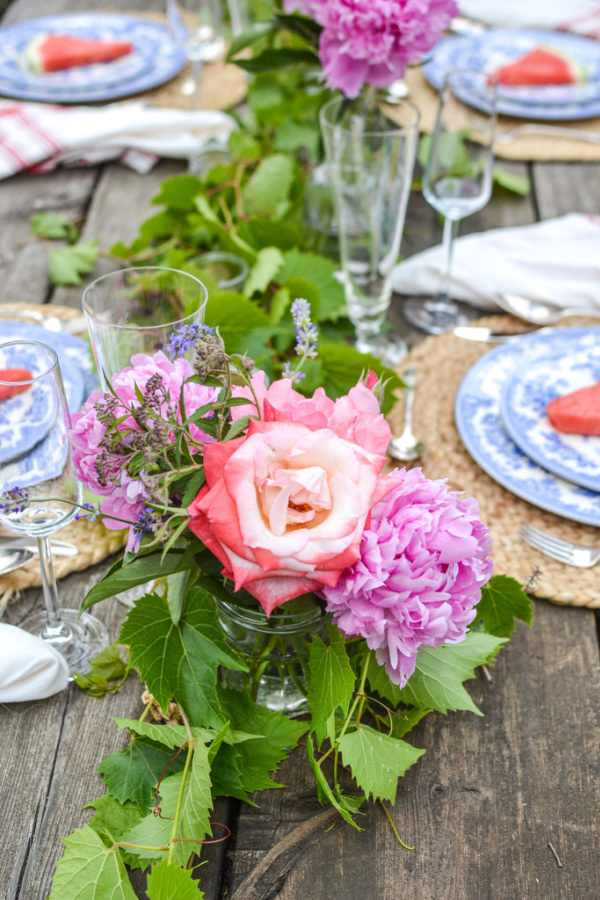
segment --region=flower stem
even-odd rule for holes
[[[338,742],[343,737],[347,730],[352,719],[355,710],[360,700],[364,701],[365,697],[364,690],[366,682],[367,673],[370,661],[372,651],[369,649],[365,656],[361,676],[361,681],[357,693],[355,694],[354,701],[350,709],[338,738]],[[358,729],[360,719],[357,716],[357,727]]]
[[[378,798],[379,802],[381,805],[387,817],[396,838],[401,845],[406,849],[411,851],[416,848],[409,846],[403,842],[398,833],[394,823],[389,812],[382,799]]]

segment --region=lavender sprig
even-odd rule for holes
[[[296,339],[295,352],[300,358],[294,369],[291,368],[290,362],[285,362],[281,376],[291,379],[292,383],[296,384],[306,377],[300,370],[305,361],[315,359],[318,354],[317,342],[318,338],[318,328],[311,322],[311,305],[305,298],[298,298],[291,304],[291,311],[293,323],[296,329]]]
[[[29,504],[29,492],[16,486],[11,489],[4,492],[0,495],[0,511],[6,514],[17,514],[24,511]]]

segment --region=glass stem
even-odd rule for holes
[[[58,588],[53,563],[51,546],[48,538],[38,539],[39,556],[44,600],[47,613],[47,624],[41,636],[47,640],[59,638],[65,638],[70,631],[61,621],[59,613]]]
[[[200,109],[200,86],[203,67],[203,63],[202,59],[192,59],[193,73],[193,81],[194,87],[192,97],[192,108],[195,112]]]
[[[451,282],[451,274],[454,245],[454,238],[456,234],[458,223],[457,221],[446,218],[444,222],[443,237],[443,245],[445,256],[445,268],[440,295],[440,299],[451,303],[451,292],[450,288]]]

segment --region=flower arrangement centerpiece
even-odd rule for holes
[[[137,669],[148,690],[147,707],[140,720],[116,720],[132,737],[131,747],[108,756],[99,767],[109,792],[93,803],[94,819],[69,837],[53,883],[52,899],[71,900],[92,873],[117,895],[133,898],[126,869],[150,867],[148,896],[168,886],[173,897],[191,881],[191,861],[211,835],[210,812],[215,796],[226,795],[249,801],[253,792],[275,786],[269,775],[305,734],[306,752],[315,775],[319,797],[353,827],[363,801],[395,802],[398,778],[425,752],[403,738],[428,712],[476,708],[463,686],[478,665],[490,662],[514,627],[514,617],[530,619],[530,604],[515,581],[493,577],[488,530],[479,518],[477,502],[452,492],[444,482],[427,480],[419,469],[384,471],[390,431],[378,405],[382,384],[371,371],[346,394],[332,401],[321,387],[307,398],[296,390],[304,362],[316,355],[316,335],[307,301],[297,300],[293,309],[300,360],[269,385],[248,357],[228,354],[218,331],[198,324],[173,335],[164,352],[132,358],[132,364],[113,378],[109,393],[92,395],[74,420],[71,438],[79,477],[102,500],[84,505],[83,516],[103,516],[107,527],[130,527],[126,553],[86,597],[84,608],[138,585],[155,582],[130,610],[117,644],[103,652],[88,675],[78,677],[78,684],[95,695],[118,688],[131,669]],[[283,714],[286,687],[259,693],[272,656],[283,685],[288,674],[302,701],[289,704],[297,719]],[[260,646],[239,636],[240,621],[255,623]],[[341,783],[342,765],[352,773],[352,787]],[[167,722],[145,721],[150,713]],[[193,363],[182,356],[193,349]]]

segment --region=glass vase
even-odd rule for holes
[[[313,595],[305,595],[290,601],[273,611],[269,619],[254,597],[242,591],[225,598],[215,597],[219,620],[229,644],[245,661],[249,672],[222,669],[222,680],[229,687],[240,689],[247,687],[257,705],[265,705],[269,710],[279,711],[291,717],[302,715],[307,709],[307,679],[310,644],[317,635],[327,642],[327,626],[331,617],[324,609],[324,602]]]

